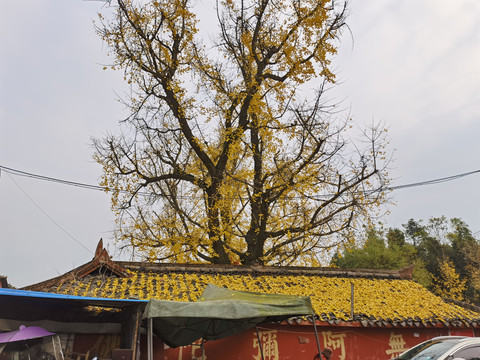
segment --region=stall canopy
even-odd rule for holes
[[[31,291],[4,288],[0,288],[0,324],[4,321],[20,321],[21,323],[38,322],[36,325],[45,326],[44,321],[56,321],[68,324],[74,322],[97,322],[96,318],[100,316],[100,312],[96,311],[89,311],[90,307],[99,307],[107,310],[113,308],[122,310],[138,306],[144,306],[149,302],[145,300],[127,299],[117,299],[88,297]],[[99,318],[105,319],[97,321],[104,322],[113,321],[111,318],[116,314],[120,314],[120,312],[111,312],[112,316]],[[12,322],[7,326],[4,322],[3,331],[6,327],[11,331]],[[121,321],[117,319],[114,321]]]
[[[129,306],[147,302],[147,300],[129,299],[123,299],[101,298],[59,294],[4,288],[0,288],[0,308],[21,304],[28,306],[36,306],[51,307],[56,309],[63,308],[70,310],[81,307],[92,306],[116,308],[124,308]]]
[[[240,333],[259,324],[284,320],[290,317],[304,315],[312,315],[314,311],[309,297],[302,296],[271,294],[264,294],[230,290],[209,284],[197,302],[180,302],[150,299],[145,310],[143,317],[151,320],[153,324],[153,332],[163,340],[168,346],[175,347],[188,345],[199,339],[214,340]]]

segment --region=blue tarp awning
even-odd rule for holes
[[[23,290],[4,288],[0,288],[0,306],[1,306],[7,303],[12,303],[16,304],[23,303],[35,305],[59,305],[67,307],[82,307],[93,306],[115,308],[123,308],[125,307],[148,302],[147,300],[127,299],[114,299],[106,298],[88,297],[40,292]]]

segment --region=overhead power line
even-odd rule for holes
[[[79,187],[95,190],[100,190],[105,192],[106,188],[101,186],[82,183],[65,180],[60,179],[41,175],[31,173],[11,168],[0,165],[0,169],[12,175],[20,176],[25,177],[41,180],[59,183],[66,185],[74,186]]]
[[[15,169],[7,167],[0,165],[0,172],[4,171],[9,174],[17,176],[25,177],[34,179],[39,180],[51,182],[88,189],[90,190],[105,191],[112,190],[107,187],[102,186],[83,183],[60,179],[36,174]],[[147,196],[152,194],[144,192],[139,192],[138,195]],[[131,192],[125,191],[119,191],[122,193],[129,193]]]
[[[12,175],[26,177],[38,180],[46,181],[93,190],[102,191],[109,191],[109,188],[102,186],[83,183],[65,180],[47,176],[40,175],[23,171],[0,165],[0,170]],[[394,186],[388,186],[383,189],[385,190],[397,190],[421,186],[431,185],[455,180],[478,173],[480,173],[480,169],[473,171],[435,179],[412,183]],[[137,195],[150,196],[154,194],[147,192],[138,192]],[[131,193],[127,191],[119,191],[123,193]]]
[[[437,184],[440,183],[451,181],[477,173],[480,173],[480,170],[475,170],[468,172],[459,174],[441,178],[426,181],[413,183],[409,184],[395,186],[391,186],[386,189],[390,190],[396,190],[400,189],[420,186]]]
[[[48,214],[45,210],[41,208],[39,204],[33,200],[33,199],[18,183],[10,176],[11,174],[6,171],[10,179],[27,198],[34,204],[37,209],[41,212],[52,222],[60,229],[69,237],[78,244],[88,251],[88,252],[93,253],[92,250],[87,247],[81,242],[77,239],[71,234],[63,227]]]

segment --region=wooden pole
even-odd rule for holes
[[[317,343],[318,353],[321,360],[321,347],[320,345],[318,331],[316,326],[316,322],[315,313],[312,314],[312,319],[314,328],[316,343]]]
[[[140,306],[136,306],[136,313],[135,326],[133,340],[132,348],[133,352],[132,356],[132,360],[137,360],[139,357],[137,353],[138,349],[138,343],[140,327],[141,317],[141,311]]]
[[[148,318],[148,322],[147,341],[147,345],[148,349],[147,352],[147,356],[148,360],[153,360],[153,318]]]
[[[354,285],[352,281],[351,286],[351,319],[353,322],[354,314]]]
[[[205,353],[205,349],[204,344],[205,342],[203,338],[202,337],[201,348],[202,354],[202,358],[200,359],[205,360],[206,360]]]

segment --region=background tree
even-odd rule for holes
[[[460,276],[455,269],[454,265],[452,261],[448,259],[444,259],[439,265],[439,272],[440,274],[439,278],[435,278],[434,289],[436,294],[440,296],[457,300],[463,301],[465,298],[464,294],[466,289],[466,285],[467,279],[461,279]]]
[[[414,246],[401,241],[403,237],[403,233],[397,229],[388,231],[387,235],[388,243],[388,247],[383,233],[374,228],[366,231],[366,238],[363,245],[346,248],[342,254],[337,251],[332,260],[332,265],[342,268],[384,269],[398,269],[406,267],[412,264],[415,260],[415,255],[416,251]]]
[[[458,272],[461,279],[466,279],[465,290],[465,297],[472,300],[473,302],[480,303],[480,284],[479,280],[480,258],[480,244],[478,240],[476,240],[469,228],[461,219],[455,218],[450,220],[452,231],[447,234],[447,237],[451,245],[450,258]]]
[[[475,242],[468,242],[463,250],[463,253],[467,259],[467,265],[468,275],[466,276],[468,280],[466,294],[466,298],[470,300],[480,306],[480,243],[477,239]]]
[[[114,19],[103,19],[97,31],[110,47],[114,60],[111,68],[123,70],[132,94],[125,102],[132,114],[123,122],[125,130],[122,134],[95,141],[96,159],[104,168],[103,184],[112,190],[112,206],[117,213],[119,239],[149,260],[204,261],[219,263],[318,264],[317,252],[336,244],[335,234],[348,233],[357,222],[365,220],[384,198],[383,187],[386,181],[384,167],[383,129],[374,128],[364,132],[365,141],[350,147],[344,135],[349,120],[336,121],[333,107],[327,106],[324,99],[325,85],[334,83],[335,77],[329,67],[339,32],[345,25],[345,4],[312,0],[260,0],[242,1],[218,0],[216,9],[218,32],[209,48],[202,42],[211,34],[199,32],[194,3],[188,0],[157,0],[139,4],[129,0],[118,0]]]
[[[413,279],[440,296],[461,300],[480,305],[480,243],[473,235],[468,227],[462,220],[455,218],[448,220],[444,217],[429,219],[426,224],[419,220],[410,219],[407,224],[403,225],[404,229],[389,229],[385,236],[383,231],[371,229],[366,232],[366,240],[361,240],[355,246],[345,247],[341,253],[336,253],[332,260],[332,265],[348,268],[399,269],[408,265],[414,264]]]
[[[413,219],[409,219],[409,220],[406,225],[405,223],[403,226],[405,230],[404,231],[405,237],[415,246],[417,246],[422,238],[426,236],[426,230],[424,226],[419,222],[418,222]]]

